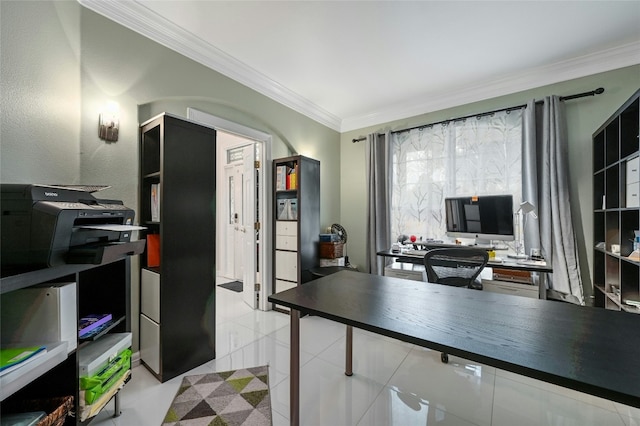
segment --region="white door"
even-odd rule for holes
[[[224,224],[226,233],[224,231],[225,238],[221,239],[220,243],[226,255],[222,257],[222,261],[220,271],[221,275],[232,280],[241,280],[242,276],[237,274],[236,269],[235,258],[236,249],[235,251],[236,234],[238,230],[238,226],[239,216],[238,212],[241,207],[241,183],[237,183],[236,170],[238,166],[229,165],[225,165],[225,191],[220,193],[226,194],[226,204],[223,211],[226,213],[226,217],[220,222]]]
[[[243,175],[244,169],[242,164],[235,164],[233,167],[233,188],[230,188],[230,195],[232,199],[230,202],[230,207],[232,210],[231,218],[233,222],[233,231],[230,244],[233,248],[233,278],[237,280],[243,280],[245,264],[244,260],[245,256],[245,246],[244,242],[245,238],[244,213],[243,205],[244,201],[243,192],[244,192]]]
[[[257,308],[257,300],[255,288],[258,261],[257,263],[258,246],[257,231],[255,226],[257,215],[257,206],[258,204],[256,188],[255,147],[253,143],[243,148],[242,199],[242,219],[244,255],[243,256],[244,270],[243,279],[243,300],[253,309]]]

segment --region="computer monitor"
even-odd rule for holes
[[[475,238],[478,245],[490,245],[492,240],[510,241],[514,240],[513,203],[513,195],[487,195],[483,196],[445,198],[446,235],[451,237],[468,238]]]

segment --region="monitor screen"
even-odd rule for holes
[[[508,241],[514,240],[513,205],[513,195],[487,195],[485,196],[446,198],[445,203],[446,225],[446,234],[451,237],[472,238],[483,241],[498,240]]]

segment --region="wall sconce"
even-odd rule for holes
[[[108,104],[105,112],[100,113],[99,118],[99,138],[110,142],[114,142],[118,140],[119,127],[118,108],[117,104],[114,101]]]

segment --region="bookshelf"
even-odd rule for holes
[[[640,301],[640,257],[636,257],[634,251],[640,244],[634,241],[636,233],[640,228],[640,204],[638,199],[640,180],[639,166],[640,150],[639,136],[640,110],[640,89],[616,111],[593,135],[593,154],[594,246],[593,277],[595,305],[608,309],[636,313],[640,313],[640,309],[631,303]]]
[[[114,333],[131,334],[130,307],[130,258],[126,256],[99,265],[71,264],[34,270],[4,271],[0,283],[1,320],[5,327],[16,321],[40,334],[47,351],[0,377],[0,412],[8,413],[23,401],[36,400],[43,401],[43,410],[53,398],[74,396],[73,411],[79,414],[74,418],[67,418],[66,424],[89,424],[94,416],[80,419],[80,382],[83,351]],[[79,339],[78,334],[78,319],[97,312],[109,312],[112,316],[112,320],[104,324],[100,334],[88,339]],[[11,338],[7,334],[16,331],[12,326],[3,333],[3,347]],[[92,408],[96,415],[108,401],[101,401]],[[42,303],[42,297],[57,298],[56,304]],[[24,303],[28,310],[17,307],[16,303]],[[115,394],[119,391],[119,387],[110,390]]]
[[[298,155],[273,160],[273,167],[274,185],[273,189],[274,211],[273,217],[274,241],[274,262],[273,266],[274,280],[273,292],[276,293],[310,281],[313,277],[310,270],[318,266],[319,258],[320,208],[320,162],[314,159]],[[284,311],[287,309],[276,305],[275,309]]]
[[[140,124],[140,224],[146,227],[147,249],[141,257],[140,286],[140,360],[161,383],[215,358],[215,188],[216,166],[216,130],[164,113]]]

